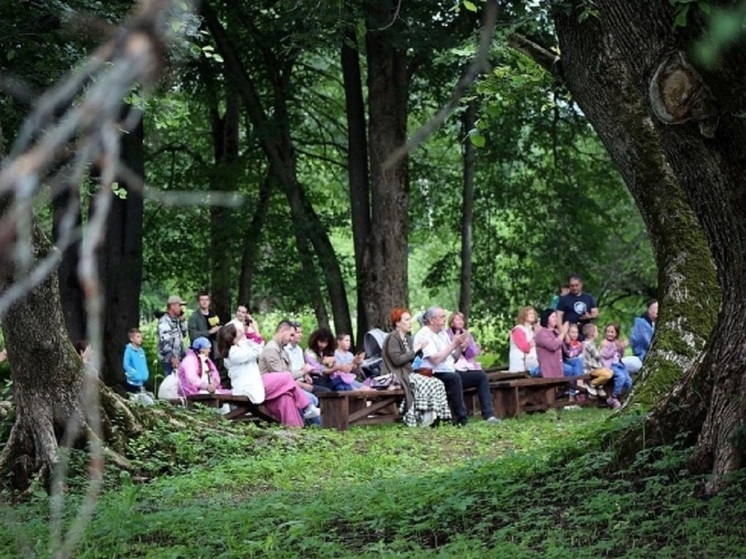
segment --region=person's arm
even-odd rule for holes
[[[386,337],[384,345],[384,355],[387,355],[392,364],[396,367],[401,367],[407,363],[411,362],[415,359],[416,353],[413,349],[405,351],[402,344],[396,339],[397,333],[393,332]]]
[[[173,340],[171,334],[171,328],[169,323],[165,321],[160,321],[158,325],[159,340],[158,345],[159,354],[162,361],[167,362],[171,360],[174,356]]]
[[[466,332],[467,337],[466,342],[466,347],[462,350],[462,354],[467,360],[472,361],[480,352],[479,347],[474,339],[472,333]]]
[[[178,375],[180,392],[184,396],[189,396],[207,388],[207,384],[202,380],[201,371],[199,370],[200,364],[199,358],[191,354],[180,362],[178,369]]]
[[[531,345],[526,334],[522,328],[515,326],[511,332],[511,337],[517,348],[524,353],[528,353],[531,349]]]
[[[199,310],[195,310],[190,316],[188,320],[188,333],[189,337],[192,342],[199,337],[208,337],[211,333],[205,318],[203,321],[203,316]],[[206,330],[203,326],[207,326]]]
[[[536,346],[544,348],[550,351],[555,351],[561,348],[562,344],[562,340],[561,336],[557,335],[548,328],[544,328],[536,337]]]
[[[136,367],[134,363],[134,352],[128,344],[125,349],[123,357],[123,367],[127,381],[134,379],[137,375],[137,371]]]
[[[453,338],[448,345],[445,346],[441,351],[434,353],[436,345],[433,339],[423,350],[423,357],[427,358],[433,365],[437,365],[446,360],[449,355],[456,354],[460,354],[460,350],[459,348],[460,344],[463,339],[463,335],[458,335]],[[455,359],[458,355],[454,355]]]

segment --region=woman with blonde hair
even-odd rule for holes
[[[473,336],[466,328],[466,319],[464,313],[457,311],[451,314],[448,321],[448,328],[446,331],[452,341],[456,335],[465,334],[466,338],[462,344],[461,349],[461,355],[455,364],[456,370],[482,370],[482,365],[476,360],[476,356],[480,353],[480,349],[475,341]]]
[[[535,335],[538,329],[536,312],[534,308],[530,306],[525,306],[520,309],[516,321],[516,325],[511,331],[509,338],[510,345],[509,358],[509,372],[524,372],[535,373],[538,369],[538,360],[536,352]]]

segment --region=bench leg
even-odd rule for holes
[[[346,430],[349,426],[349,399],[344,397],[342,398],[320,398],[322,427],[327,428],[335,428],[339,430]]]

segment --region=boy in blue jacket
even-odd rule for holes
[[[137,393],[143,391],[145,382],[149,379],[149,373],[146,355],[142,347],[142,332],[137,328],[131,328],[128,333],[130,343],[126,346],[123,359],[123,367],[125,372],[126,380],[125,388],[128,392]]]

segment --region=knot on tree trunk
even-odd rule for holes
[[[649,99],[654,113],[663,122],[667,124],[680,124],[692,121],[697,122],[702,135],[709,138],[713,138],[719,121],[719,114],[713,96],[700,75],[692,65],[687,61],[683,52],[675,51],[665,55],[658,65],[649,85]]]

